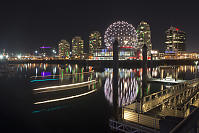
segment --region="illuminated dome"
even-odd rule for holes
[[[119,44],[119,48],[120,47],[137,48],[137,34],[135,29],[132,25],[127,23],[128,22],[121,21],[117,21],[119,22],[116,22],[110,25],[105,32],[104,39],[105,45],[108,47],[112,47],[113,44],[115,40],[117,40]]]

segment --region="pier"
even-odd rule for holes
[[[188,117],[192,111],[192,107],[197,108],[195,104],[198,104],[199,94],[199,79],[188,80],[186,81],[181,81],[181,82],[177,80],[178,75],[176,71],[176,67],[171,66],[164,66],[160,67],[161,74],[160,79],[148,79],[146,73],[147,66],[150,66],[151,63],[147,60],[147,48],[145,44],[143,47],[143,57],[142,66],[143,70],[142,77],[142,87],[140,90],[141,96],[131,103],[127,103],[123,104],[121,108],[114,107],[116,115],[111,119],[109,121],[109,125],[112,130],[122,132],[129,133],[133,132],[154,133],[160,133],[158,132],[165,133],[170,132],[179,122]],[[159,80],[155,82],[164,82],[164,69],[174,68],[172,74],[172,80],[174,77],[174,81],[168,81],[165,83],[172,83],[173,85],[168,88],[161,90],[161,91],[144,96],[143,91],[146,87],[146,81],[154,82],[156,80]],[[169,62],[172,64],[172,61],[165,61],[161,60],[157,63],[153,62],[152,64],[167,64]],[[117,84],[118,79],[115,76],[113,83]],[[114,66],[113,69],[113,76],[115,72],[118,68]],[[115,92],[117,90],[118,86],[113,86]],[[180,62],[175,62],[175,65],[179,63]],[[117,60],[114,61],[117,62]]]
[[[166,116],[171,116],[179,118],[186,119],[189,115],[191,111],[190,112],[190,107],[197,103],[197,102],[199,98],[199,79],[195,79],[193,80],[187,81],[171,87],[167,89],[161,91],[144,97],[142,99],[131,104],[125,105],[122,106],[122,116],[120,120],[118,121],[110,120],[110,124],[112,128],[112,129],[117,130],[124,132],[140,131],[145,132],[160,132],[161,128],[161,121],[165,121],[164,120]],[[161,108],[160,110],[157,108]]]

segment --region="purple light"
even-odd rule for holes
[[[175,53],[175,51],[165,51],[165,53]]]
[[[46,47],[42,46],[44,47],[39,47],[42,48],[52,48],[50,47]]]
[[[51,72],[41,72],[41,76],[47,76],[51,75]]]

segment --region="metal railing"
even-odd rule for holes
[[[160,116],[154,114],[146,113],[132,109],[125,106],[123,106],[122,109],[122,119],[128,121],[139,124],[140,125],[142,125],[153,129],[158,130],[160,129],[160,125],[159,122],[161,118],[162,117],[158,117]]]
[[[117,131],[125,133],[141,133],[139,132],[144,133],[160,133],[160,131],[145,127],[144,126],[131,123],[130,124],[124,121],[118,121],[111,119],[109,119],[109,126],[113,131]]]
[[[144,97],[143,100],[143,111],[146,112],[162,104],[163,104],[168,101],[168,100],[173,98],[179,95],[184,94],[184,91],[190,91],[190,89],[192,93],[195,86],[196,82],[198,85],[199,79],[193,79],[177,85],[175,85],[169,88],[150,95]],[[190,92],[188,96],[186,96],[186,97],[190,96]]]

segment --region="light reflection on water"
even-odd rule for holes
[[[97,80],[99,84],[91,85],[84,87],[70,90],[66,90],[54,93],[37,94],[33,94],[33,100],[32,104],[39,101],[39,102],[47,100],[58,99],[62,98],[67,97],[77,96],[85,93],[85,94],[93,90],[96,90],[96,92],[91,94],[82,96],[83,97],[89,97],[98,93],[102,92],[108,104],[108,105],[112,106],[113,100],[113,88],[112,81],[113,77],[112,76],[113,70],[110,68],[104,68],[104,72],[97,72],[94,68],[90,66],[84,67],[76,65],[64,64],[66,65],[52,64],[32,64],[30,63],[26,64],[21,64],[9,66],[9,73],[3,76],[17,77],[19,73],[24,73],[30,83],[30,85],[33,89],[41,87],[44,87],[56,85],[64,85],[84,82],[92,80]],[[135,69],[119,69],[119,78],[118,82],[119,86],[118,90],[118,104],[121,108],[121,105],[129,103],[133,103],[140,95],[140,89],[143,89],[144,96],[166,89],[171,85],[166,84],[154,83],[147,83],[146,88],[143,88],[142,77],[143,72],[142,68],[137,68]],[[198,76],[198,71],[199,67],[193,66],[177,66],[178,79],[190,80]],[[60,101],[55,104],[44,106],[45,105],[38,106],[34,105],[32,112],[33,114],[45,111],[51,111],[63,109],[67,107],[68,101]],[[150,78],[160,78],[161,73],[159,68],[158,67],[154,68],[147,68],[147,76]],[[165,70],[165,75],[171,75],[173,71]],[[76,104],[70,99],[72,104]]]
[[[97,72],[90,66],[85,67],[81,67],[76,64],[77,65],[64,64],[66,65],[54,64],[47,64],[43,63],[39,64],[31,63],[27,63],[29,64],[21,64],[15,65],[16,68],[18,72],[22,72],[26,73],[29,77],[33,77],[30,79],[30,83],[31,81],[35,87],[43,87],[49,85],[57,85],[83,82],[94,79],[96,78],[96,75],[100,75],[98,78],[101,78],[101,80],[105,80],[104,85],[101,85],[104,87],[105,97],[110,100],[108,100],[111,104],[112,102],[111,97],[112,87],[111,89],[112,77],[111,77],[113,70],[110,68],[106,68],[105,67],[104,72]],[[127,100],[119,100],[123,105],[125,101],[132,102],[135,97],[134,90],[140,90],[137,88],[142,88],[142,75],[143,71],[142,68],[137,68],[135,69],[119,69],[119,84],[120,89],[118,90],[122,92],[123,93],[119,93],[119,96],[134,96],[131,98],[123,98]],[[177,66],[178,79],[182,79],[189,80],[194,78],[197,76],[199,67],[193,66]],[[163,89],[169,85],[164,85],[148,83],[147,88],[143,89],[145,90],[144,95],[147,95]],[[160,70],[157,66],[156,68],[148,68],[147,71],[147,76],[150,78],[160,78]],[[126,93],[131,92],[128,94],[124,94],[124,89],[125,90],[127,89],[126,86],[130,86],[135,89],[130,89],[129,91],[125,91]],[[172,74],[172,71],[169,71],[165,70],[166,75]],[[152,87],[156,89],[155,90],[150,88]],[[139,91],[135,91],[136,93]]]
[[[40,75],[35,76],[31,76],[31,81],[30,81],[35,87],[39,87],[34,89],[34,91],[39,91],[34,94],[35,100],[34,104],[36,105],[41,104],[56,103],[57,106],[61,101],[63,105],[63,101],[75,99],[89,95],[90,95],[95,92],[101,87],[101,79],[99,79],[92,68],[93,67],[78,67],[78,65],[71,65],[65,64],[67,65],[61,65],[53,66],[50,71],[49,67],[44,68]],[[50,75],[51,70],[53,73],[53,75]],[[47,110],[49,109],[44,109]]]
[[[139,85],[138,84],[138,80],[135,78],[119,78],[118,85],[119,89],[118,87],[118,104],[120,107],[125,104],[129,104],[133,102],[136,98],[138,94]],[[105,82],[104,86],[104,90],[105,98],[111,103],[109,104],[113,104],[113,84],[112,86],[113,79],[108,77]]]
[[[141,81],[140,77],[136,76],[136,71],[131,70],[119,69],[119,73],[118,88],[118,104],[120,107],[125,104],[133,102],[136,98],[138,94],[138,90],[141,86]],[[109,102],[112,106],[113,102],[113,83],[112,85],[113,81],[112,72],[108,74],[106,71],[107,76],[104,85],[104,91],[105,97]]]

